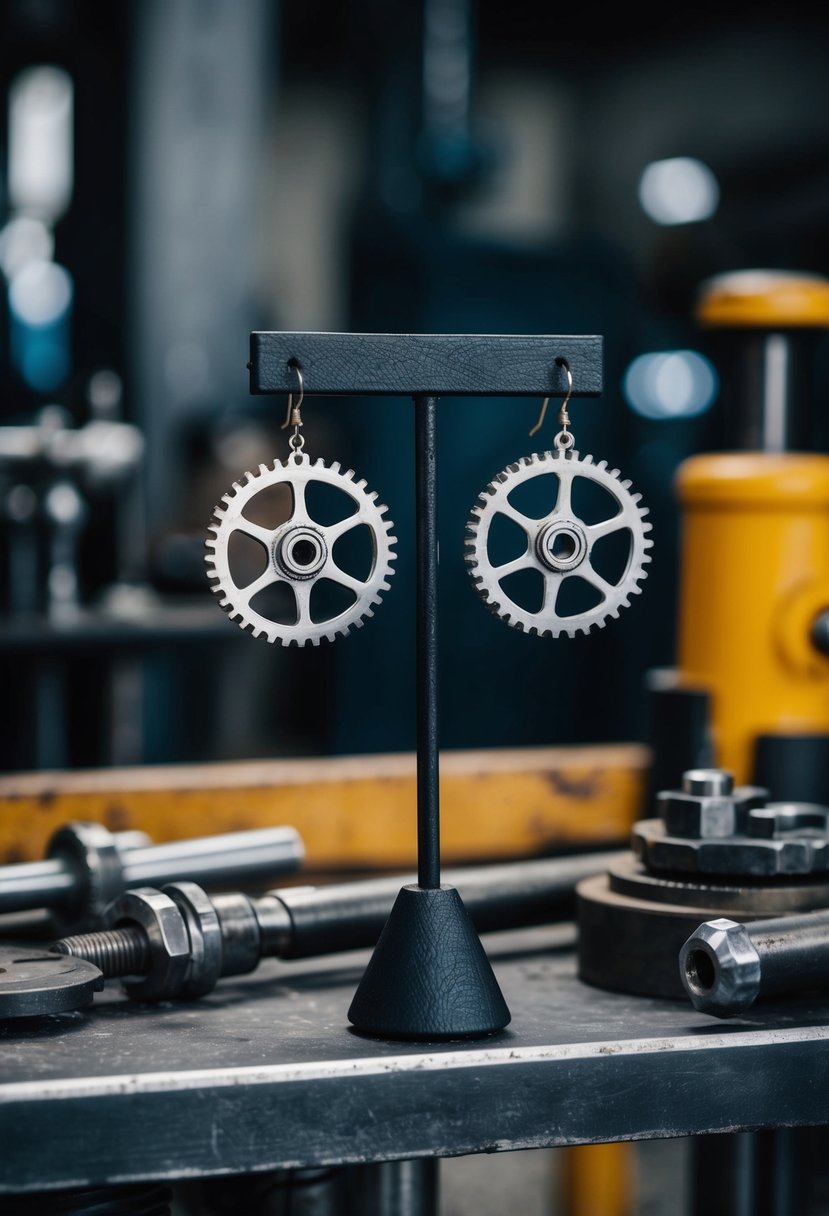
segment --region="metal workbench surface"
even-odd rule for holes
[[[514,1019],[506,1031],[483,1041],[434,1044],[376,1042],[350,1030],[345,1014],[368,956],[363,953],[301,964],[265,962],[253,976],[223,982],[205,1000],[154,1007],[133,1006],[114,987],[85,1012],[7,1024],[0,1032],[0,1192],[251,1171],[270,1168],[458,1154],[785,1125],[829,1123],[829,1006],[814,996],[756,1009],[730,1022],[715,1021],[682,1003],[608,993],[579,983],[570,927],[488,935],[484,940]]]

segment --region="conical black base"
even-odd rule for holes
[[[476,931],[455,888],[424,889],[417,886],[402,887],[347,1014],[356,1029],[384,1039],[436,1039],[485,1036],[503,1029],[510,1022],[510,1014]]]

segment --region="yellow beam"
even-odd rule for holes
[[[68,772],[41,772],[0,777],[0,862],[41,858],[49,836],[62,823],[74,819],[99,821],[114,830],[140,828],[159,841],[280,824],[295,825],[306,843],[308,870],[411,867],[416,861],[415,756],[403,754]],[[642,797],[649,752],[637,744],[443,753],[441,764],[442,850],[444,861],[454,864],[531,856],[579,843],[626,842],[631,823],[643,813]]]

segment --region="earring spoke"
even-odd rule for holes
[[[241,532],[256,540],[268,549],[273,538],[273,531],[251,522],[243,516],[239,516],[233,523],[233,530]]]
[[[530,555],[529,546],[522,555],[499,566],[493,568],[493,573],[497,581],[500,581],[511,574],[524,569],[530,569],[534,568]]]
[[[280,576],[276,571],[269,567],[252,583],[241,589],[241,593],[245,598],[247,604],[261,591],[275,582],[280,580]]]
[[[520,527],[528,537],[532,536],[538,525],[538,521],[534,520],[523,514],[514,507],[505,499],[495,507],[496,512],[502,514]]]
[[[343,586],[352,591],[359,596],[366,590],[366,583],[350,575],[341,569],[333,560],[329,560],[321,572],[320,577],[325,577]]]
[[[311,624],[310,607],[311,590],[314,582],[292,583],[296,603],[297,617],[296,625],[304,626]]]
[[[333,525],[326,525],[325,530],[326,537],[331,547],[342,535],[361,524],[365,522],[358,511]]]
[[[621,513],[608,519],[595,524],[585,526],[589,539],[594,541],[604,536],[611,534],[624,528],[630,528],[630,523]]]
[[[559,589],[565,576],[561,573],[553,571],[548,571],[544,576],[544,590],[543,601],[541,611],[545,613],[554,613],[556,605]]]
[[[602,593],[604,599],[609,598],[616,590],[615,586],[607,581],[597,572],[588,560],[578,571],[578,575]]]
[[[308,522],[308,517],[305,499],[306,482],[302,480],[297,479],[290,482],[293,499],[293,508],[290,522]]]
[[[560,472],[558,474],[559,486],[554,514],[570,514],[572,510],[571,503],[571,498],[572,478]]]

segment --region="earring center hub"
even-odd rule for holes
[[[314,529],[307,526],[290,525],[280,531],[275,539],[272,550],[274,565],[279,572],[290,579],[303,580],[315,577],[322,569],[328,558],[328,549],[324,537]]]
[[[586,537],[581,527],[573,521],[554,520],[543,527],[538,534],[536,541],[536,553],[543,564],[555,572],[569,572],[579,566],[586,556],[588,547]]]

